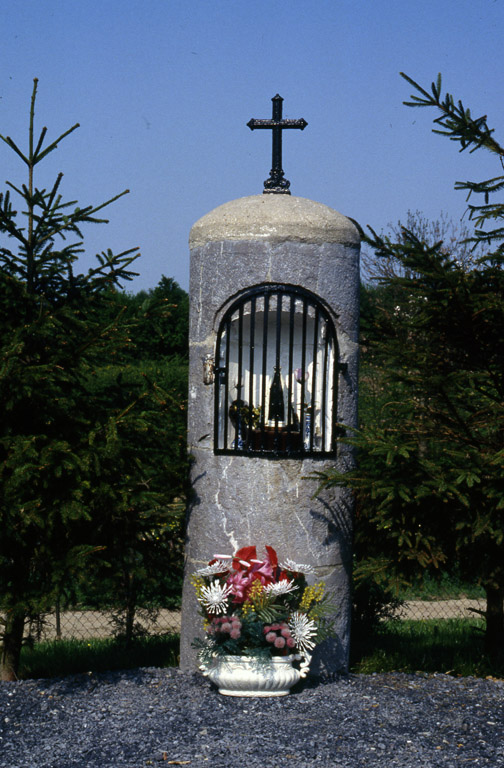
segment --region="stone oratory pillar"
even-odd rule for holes
[[[351,449],[338,443],[339,425],[356,426],[357,412],[359,259],[360,239],[357,227],[346,217],[321,203],[290,195],[279,158],[274,156],[267,194],[233,200],[208,213],[193,226],[190,235],[190,350],[188,434],[193,494],[187,520],[180,663],[183,669],[196,669],[196,651],[190,646],[195,637],[204,635],[190,576],[216,553],[232,553],[245,545],[256,545],[260,553],[266,543],[276,550],[280,558],[313,565],[315,582],[323,579],[336,596],[335,638],[323,642],[315,653],[311,668],[315,675],[348,669],[351,591],[353,501],[345,489],[330,489],[315,496],[318,481],[309,477],[328,467],[348,468],[354,462]]]

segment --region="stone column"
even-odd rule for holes
[[[188,511],[181,635],[181,668],[196,669],[196,653],[190,646],[195,636],[203,637],[198,608],[189,576],[217,553],[234,553],[239,547],[255,544],[260,552],[267,543],[276,549],[280,557],[312,565],[316,571],[315,581],[323,579],[336,596],[338,607],[335,617],[337,638],[321,644],[312,664],[314,675],[346,670],[348,666],[351,598],[350,589],[352,557],[352,501],[347,492],[335,488],[315,496],[317,481],[309,476],[332,465],[345,469],[353,463],[351,450],[341,445],[334,459],[311,457],[298,459],[240,455],[214,455],[214,387],[203,384],[203,359],[214,352],[219,320],[228,301],[242,290],[265,283],[289,284],[306,288],[330,306],[336,319],[340,364],[337,415],[339,423],[356,425],[357,407],[359,261],[360,239],[356,226],[338,212],[320,203],[287,195],[262,195],[243,198],[224,204],[200,219],[191,229],[189,420],[188,440],[192,463],[193,497]]]

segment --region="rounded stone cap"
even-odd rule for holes
[[[289,241],[312,243],[337,243],[357,246],[360,242],[360,235],[357,227],[352,221],[335,210],[325,205],[308,199],[280,194],[264,194],[240,198],[226,203],[216,208],[198,220],[191,229],[189,240],[190,248],[202,246],[210,242],[236,240],[280,242]]]

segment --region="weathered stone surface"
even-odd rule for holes
[[[335,210],[315,201],[288,195],[258,195],[233,200],[218,207],[201,218],[193,227],[190,234],[190,249],[215,241],[249,240],[258,241],[263,240],[270,243],[292,241],[322,244],[331,242],[359,245],[360,241],[358,230],[350,220]]]
[[[350,451],[342,447],[336,459],[277,459],[254,456],[216,456],[213,450],[214,428],[214,387],[203,384],[203,360],[206,354],[213,354],[219,323],[230,300],[242,290],[265,283],[297,284],[319,296],[334,312],[340,358],[348,366],[339,376],[337,420],[352,427],[356,422],[358,345],[359,235],[352,222],[326,206],[305,199],[278,195],[266,195],[233,201],[217,208],[195,224],[191,232],[189,422],[189,449],[193,457],[192,480],[194,496],[188,515],[186,551],[186,573],[187,577],[217,552],[230,552],[246,544],[272,545],[282,557],[312,564],[335,594],[339,605],[336,620],[337,639],[323,644],[315,660],[315,671],[331,672],[347,668],[349,647],[352,504],[348,494],[336,488],[314,497],[318,482],[308,476],[335,463],[343,468],[354,461]],[[202,632],[192,587],[186,577],[184,586],[181,645],[181,666],[187,669],[195,667],[195,654],[190,642]]]

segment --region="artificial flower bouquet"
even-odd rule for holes
[[[240,548],[233,556],[216,554],[208,565],[193,574],[193,583],[205,622],[206,640],[196,640],[194,644],[200,650],[200,659],[205,662],[218,655],[251,656],[266,659],[276,656],[296,655],[303,654],[308,660],[315,645],[332,634],[332,624],[327,615],[335,611],[330,595],[322,582],[309,586],[305,576],[313,571],[312,566],[297,564],[288,559],[280,563],[274,549],[267,545],[264,559],[258,559],[255,545]]]

